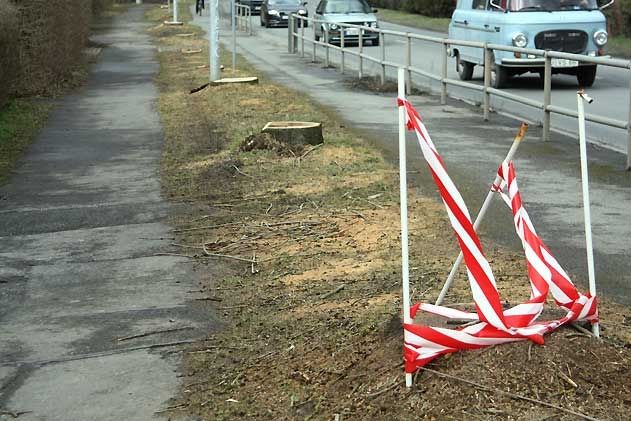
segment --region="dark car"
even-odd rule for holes
[[[306,8],[307,3],[303,0],[264,0],[261,6],[260,22],[262,26],[268,27],[275,26],[288,26],[289,16],[292,14],[298,14],[304,16],[308,15]],[[305,27],[309,25],[305,22]]]
[[[251,10],[250,10],[252,15],[256,15],[260,13],[262,4],[262,0],[236,0],[236,3],[239,4],[246,6],[249,6]]]

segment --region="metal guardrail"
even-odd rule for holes
[[[382,84],[386,81],[386,67],[404,68],[406,72],[408,95],[412,85],[412,74],[417,74],[441,83],[441,103],[445,105],[447,96],[447,86],[452,85],[483,92],[484,96],[482,107],[485,121],[489,121],[491,94],[499,97],[539,109],[543,112],[543,140],[548,141],[550,137],[551,117],[552,113],[577,118],[577,111],[551,104],[552,59],[556,58],[626,69],[631,69],[631,61],[601,57],[596,57],[545,50],[521,48],[510,46],[443,38],[343,23],[335,23],[340,28],[356,28],[359,34],[357,51],[347,49],[345,43],[345,30],[339,30],[340,46],[331,45],[328,26],[324,25],[324,40],[315,40],[315,25],[328,23],[314,18],[294,14],[290,16],[288,35],[288,49],[290,53],[298,53],[298,40],[300,40],[300,56],[305,57],[305,41],[313,45],[312,58],[316,60],[317,46],[323,46],[325,50],[324,64],[327,68],[330,64],[329,49],[340,51],[340,72],[345,73],[345,55],[349,54],[359,58],[358,77],[364,77],[363,60],[380,64],[379,76]],[[505,51],[534,56],[545,60],[543,102],[491,87],[491,58],[494,51]],[[457,79],[448,79],[448,49],[452,46],[464,46],[484,49],[484,82],[483,86]],[[412,44],[414,40],[436,43],[443,46],[441,74],[437,74],[412,66]],[[629,96],[629,114],[626,122],[600,115],[586,114],[586,120],[607,126],[627,130],[627,160],[626,169],[631,171],[631,75],[630,73]],[[386,60],[385,35],[404,38],[406,45],[406,56],[405,63],[390,62]],[[364,42],[363,37],[366,32],[378,33],[380,53],[378,59],[363,53]],[[305,35],[305,25],[297,25],[299,21],[311,22],[313,36],[310,38]]]
[[[252,22],[251,18],[252,14],[251,11],[251,7],[243,4],[235,3],[235,9],[236,29],[243,31],[248,33],[248,35],[252,35]]]

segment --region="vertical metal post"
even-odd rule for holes
[[[235,23],[236,15],[236,0],[232,0],[231,5],[231,25],[232,47],[232,66],[233,72],[236,71],[236,27]]]
[[[305,46],[305,41],[304,22],[301,17],[299,19],[301,29],[300,33],[301,41],[301,57],[304,58],[305,54],[304,48]]]
[[[412,72],[411,68],[412,46],[412,40],[409,33],[406,33],[406,65],[407,73],[406,94],[411,96],[412,88]]]
[[[358,60],[359,58],[358,69],[358,78],[361,80],[363,77],[363,56],[362,58],[363,52],[363,38],[364,30],[365,29],[361,28],[359,34],[359,43],[358,50],[359,48],[359,53]]]
[[[179,22],[178,19],[178,0],[173,0],[173,21],[174,23]]]
[[[410,308],[409,274],[408,225],[407,194],[406,143],[406,136],[405,117],[406,111],[404,106],[399,105],[398,109],[399,125],[398,123],[399,145],[400,206],[401,240],[402,276],[403,322],[407,324],[412,323]],[[405,74],[403,68],[398,68],[398,95],[400,99],[405,99]],[[406,373],[405,376],[406,387],[411,388],[413,379],[411,373]]]
[[[484,51],[484,98],[483,105],[484,121],[489,121],[490,115],[490,94],[488,90],[490,86],[491,82],[491,74],[492,68],[491,55],[491,51],[485,44]]]
[[[345,44],[345,36],[344,38],[345,31],[344,27],[340,26],[340,39],[341,55],[341,59],[340,70],[343,75],[345,68],[345,50],[344,52]]]
[[[386,59],[385,50],[385,38],[384,34],[381,30],[379,33],[380,46],[381,54],[381,68],[380,79],[381,85],[385,85],[386,76],[386,72],[385,57]]]
[[[586,245],[588,270],[589,290],[592,297],[596,297],[596,287],[594,263],[592,236],[591,214],[589,190],[586,144],[585,122],[584,101],[591,103],[593,99],[589,98],[582,90],[577,93],[578,110],[579,130],[580,156],[581,168],[582,191],[584,214],[585,235]],[[599,324],[597,322],[592,324],[592,332],[595,337],[599,339]]]
[[[312,22],[313,36],[312,43],[313,47],[312,60],[314,63],[317,61],[316,53],[317,55],[317,46],[315,36],[315,24],[316,23]]]
[[[210,18],[209,19],[209,52],[210,82],[220,79],[219,46],[219,7],[218,0],[210,0],[208,5]]]
[[[442,46],[443,44],[442,59],[442,67],[441,78],[442,76],[441,85],[441,104],[444,105],[446,104],[447,94],[447,85],[446,81],[447,77],[447,71],[448,45],[443,41]]]
[[[551,59],[546,51],[544,56],[545,60],[544,75],[544,100],[543,131],[543,141],[550,141],[551,112],[549,111],[549,107],[551,104],[551,79],[552,75],[551,70]]]
[[[294,38],[293,32],[294,30],[294,18],[293,14],[290,14],[288,24],[288,53],[293,54],[294,52],[293,42]]]
[[[329,53],[330,51],[329,36],[329,32],[328,25],[324,24],[324,31],[325,51],[325,66],[327,69],[330,65],[330,57]]]
[[[626,170],[631,170],[631,81],[630,79],[629,92],[629,110],[627,126],[627,138],[628,142],[627,147],[627,155]]]
[[[248,15],[247,19],[248,35],[252,35],[252,21],[251,16],[252,18],[252,12],[251,8],[248,8],[247,11],[247,15]]]

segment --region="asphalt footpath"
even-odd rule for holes
[[[254,35],[240,33],[237,39],[238,51],[270,80],[295,90],[297,95],[305,95],[334,111],[347,125],[363,133],[394,165],[398,165],[396,93],[376,93],[354,87],[356,72],[341,75],[338,68],[324,68],[321,51],[315,63],[308,54],[303,57],[287,53],[287,28],[267,29],[258,26],[258,15],[253,18]],[[527,209],[539,233],[566,270],[584,290],[587,285],[587,266],[579,159],[579,146],[576,138],[553,132],[550,142],[542,142],[541,128],[533,125],[517,153],[515,163],[520,188]],[[438,97],[423,93],[409,98],[419,111],[448,167],[450,174],[463,194],[471,212],[475,216],[521,122],[509,117],[492,113],[489,123],[484,121],[480,108],[452,99],[442,106]],[[589,144],[588,149],[595,261],[598,293],[631,306],[631,172],[625,171],[625,155]],[[482,241],[491,240],[499,247],[522,249],[513,228],[510,210],[497,199],[481,227]],[[413,134],[408,133],[408,147],[409,189],[429,197],[439,198]],[[231,45],[230,31],[225,27],[221,33],[224,48],[229,49]],[[208,16],[195,16],[194,23],[205,29],[208,24]],[[448,233],[443,241],[456,241]]]
[[[168,346],[206,336],[217,325],[205,303],[194,300],[198,276],[186,257],[156,255],[170,251],[172,232],[166,221],[177,211],[161,198],[159,167],[163,135],[156,107],[158,93],[153,80],[159,69],[144,21],[144,7],[134,7],[129,12],[97,25],[94,40],[106,45],[83,88],[56,101],[49,121],[17,168],[8,184],[0,187],[0,419],[12,419],[11,412],[23,420],[152,420],[177,392],[180,382],[181,346]]]

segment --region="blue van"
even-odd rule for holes
[[[596,57],[605,55],[608,38],[606,19],[601,10],[613,4],[613,0],[600,8],[595,0],[458,0],[456,9],[453,14],[449,27],[449,35],[451,39],[474,41],[528,48],[566,52]],[[544,64],[543,57],[503,51],[494,51],[492,56],[491,85],[496,88],[505,87],[510,77],[528,72],[538,73],[543,80]],[[570,60],[552,59],[552,72],[576,75],[579,86],[586,87],[592,86],[596,76],[596,65]],[[483,49],[453,45],[450,53],[456,57],[457,69],[461,80],[471,80],[475,65],[484,65]]]

